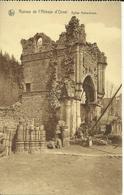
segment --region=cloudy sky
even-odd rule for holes
[[[0,49],[14,55],[19,61],[22,49],[20,42],[21,38],[27,39],[34,35],[38,32],[43,32],[49,36],[54,40],[58,39],[61,32],[65,31],[65,26],[73,15],[77,16],[82,24],[86,24],[85,25],[87,37],[87,42],[97,42],[98,45],[101,51],[103,51],[107,57],[108,65],[106,69],[106,78],[109,82],[113,83],[118,87],[121,82],[121,19],[121,11],[120,2],[0,2]],[[15,16],[9,16],[8,11],[12,8],[15,12]],[[54,12],[52,13],[39,13],[39,10],[47,11]],[[57,14],[53,13],[57,10],[60,10],[65,13]],[[37,13],[33,14],[34,9]],[[23,13],[27,11],[29,13]]]

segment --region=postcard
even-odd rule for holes
[[[111,195],[117,195],[122,194],[122,82],[121,73],[122,69],[121,54],[121,2],[117,1],[27,1],[6,1],[0,1],[0,195]]]

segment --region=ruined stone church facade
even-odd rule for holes
[[[44,124],[47,131],[54,132],[56,124],[58,120],[64,120],[71,136],[73,135],[77,127],[79,127],[82,121],[91,122],[94,118],[98,118],[100,114],[101,107],[100,103],[104,95],[105,91],[105,69],[107,64],[106,59],[104,53],[100,51],[96,43],[88,43],[86,39],[85,27],[83,24],[79,25],[79,21],[74,15],[69,22],[65,27],[66,31],[61,33],[59,38],[56,42],[52,40],[47,36],[43,33],[38,33],[33,37],[26,40],[22,39],[21,42],[23,50],[22,49],[21,61],[23,66],[24,76],[23,82],[22,105],[23,115],[29,118],[39,119],[40,123]]]

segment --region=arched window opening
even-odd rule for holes
[[[37,45],[39,52],[42,48],[42,41],[43,43],[41,36],[37,41]]]

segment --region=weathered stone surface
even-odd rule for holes
[[[61,34],[58,41],[54,42],[49,37],[42,33],[38,33],[33,37],[32,37],[27,40],[22,39],[21,42],[23,50],[21,57],[22,64],[24,68],[23,92],[22,95],[21,106],[15,109],[14,114],[18,119],[20,116],[34,119],[39,118],[41,125],[42,123],[45,125],[47,132],[47,136],[49,131],[53,137],[56,126],[58,120],[64,120],[69,130],[70,135],[73,135],[76,129],[80,124],[82,120],[89,120],[89,122],[95,117],[97,117],[97,105],[101,100],[104,95],[104,83],[105,85],[104,76],[105,68],[107,64],[105,55],[98,48],[96,43],[91,44],[86,41],[85,25],[79,25],[79,21],[74,15],[66,26],[66,31]]]
[[[30,83],[31,87],[29,94],[26,91],[26,86],[24,92],[22,95],[22,111],[24,115],[27,115],[27,117],[38,117],[42,119],[41,121],[46,120],[46,124],[52,117],[54,121],[55,115],[61,119],[65,120],[71,132],[78,127],[80,122],[86,118],[86,112],[91,112],[86,110],[80,115],[81,110],[80,105],[82,101],[82,94],[85,93],[84,103],[89,104],[94,104],[91,106],[91,110],[95,109],[97,102],[104,94],[104,73],[106,64],[106,58],[102,52],[98,48],[96,43],[91,44],[91,43],[86,42],[85,26],[79,24],[79,20],[74,16],[66,26],[66,32],[61,33],[58,41],[54,42],[48,37],[42,33],[38,33],[33,37],[27,40],[22,40],[23,51],[21,59],[24,66],[24,83]],[[88,119],[95,117],[94,110],[92,115],[94,115]],[[35,94],[37,92],[39,92],[39,95]],[[41,39],[39,43],[37,40]],[[33,92],[34,96],[31,96]],[[45,96],[42,94],[47,94]],[[69,103],[70,99],[72,101]],[[40,47],[38,44],[40,43]]]

